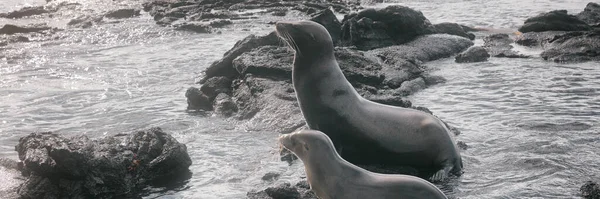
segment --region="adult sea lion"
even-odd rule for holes
[[[420,178],[408,175],[392,174],[380,174],[371,172],[354,165],[341,158],[335,150],[332,141],[323,133],[319,131],[309,130],[301,131],[281,136],[279,139],[280,143],[299,157],[304,164],[309,184],[311,188],[320,199],[364,199],[368,198],[379,199],[445,199],[447,198],[442,191],[432,184]]]
[[[450,172],[460,175],[462,168],[462,161],[457,146],[445,125],[436,117],[421,111],[376,103],[361,97],[343,75],[334,55],[334,48],[331,37],[326,29],[320,24],[310,21],[299,21],[295,22],[276,22],[276,32],[295,52],[293,67],[293,84],[302,113],[310,129],[322,131],[331,138],[337,150],[343,158],[354,164],[371,164],[405,166],[409,166],[419,170],[421,176],[429,177],[433,181],[439,181],[445,179]]]

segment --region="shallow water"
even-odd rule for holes
[[[23,43],[0,48],[5,57],[0,56],[0,157],[17,158],[14,148],[19,138],[35,131],[54,131],[68,136],[82,134],[97,137],[158,126],[171,133],[181,142],[186,144],[193,161],[191,168],[193,175],[186,186],[173,191],[154,193],[148,198],[243,198],[248,190],[261,188],[270,184],[259,179],[267,172],[283,173],[278,181],[297,180],[303,168],[298,164],[289,166],[279,160],[276,132],[246,131],[244,125],[233,121],[186,111],[185,89],[193,85],[203,68],[219,58],[238,40],[249,34],[265,34],[273,28],[263,22],[237,24],[224,30],[222,34],[198,34],[174,31],[157,26],[147,13],[142,13],[142,17],[122,20],[117,23],[109,23],[82,30],[67,29],[58,33],[59,38],[47,41]],[[440,69],[434,72],[447,78],[448,82],[425,90],[412,97],[413,103],[429,107],[435,114],[461,129],[462,133],[457,139],[466,142],[471,148],[462,152],[466,168],[455,189],[450,194],[465,198],[573,198],[585,180],[598,179],[600,174],[596,165],[600,165],[599,149],[600,71],[597,63],[561,65],[542,61],[538,58],[526,59],[492,59],[488,62],[475,64],[454,64],[450,59],[427,63],[431,67]],[[515,1],[490,2],[476,0],[472,1],[400,1],[405,5],[421,10],[432,22],[457,22],[473,26],[515,30],[527,16],[558,8],[580,12],[587,2],[583,1],[537,1],[530,3]],[[100,0],[78,0],[82,5],[73,9],[61,11],[54,18],[0,19],[0,25],[7,23],[23,24],[44,22],[59,27],[64,27],[68,20],[84,13],[101,13],[107,10],[125,7],[139,7],[140,1],[114,1],[112,5]],[[22,1],[0,0],[0,12],[9,11],[25,5],[42,5],[43,1]],[[17,184],[10,172],[0,169],[0,177],[8,179],[0,187],[0,192]]]

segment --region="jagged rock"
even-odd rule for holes
[[[185,96],[187,99],[188,106],[187,109],[194,110],[204,110],[208,111],[212,110],[213,106],[212,107],[212,102],[209,98],[209,97],[204,94],[200,89],[193,87],[191,87],[186,91]]]
[[[218,76],[219,77],[214,77],[207,79],[207,81],[201,86],[200,91],[206,95],[210,100],[214,99],[218,94],[222,93],[229,94],[231,91],[231,84],[232,80],[226,77]]]
[[[228,117],[233,115],[234,113],[238,111],[237,105],[235,103],[229,95],[225,93],[219,93],[215,98],[213,102],[214,102],[213,107],[216,113],[223,116]]]
[[[342,42],[346,45],[353,45],[362,50],[367,50],[389,46],[396,44],[402,44],[410,41],[421,35],[433,33],[433,27],[427,18],[420,12],[407,7],[394,5],[381,9],[367,9],[345,16],[342,22]]]
[[[546,49],[541,55],[545,60],[551,60],[555,62],[571,62],[594,61],[600,60],[600,30],[595,31],[585,32],[572,32],[557,36],[548,42]]]
[[[200,22],[186,22],[179,24],[175,25],[176,28],[174,29],[179,30],[183,30],[190,31],[198,33],[208,33],[212,32],[211,29],[211,28],[208,24]]]
[[[243,53],[248,52],[258,47],[262,46],[271,45],[275,45],[279,44],[279,40],[275,32],[273,32],[265,36],[259,36],[251,35],[237,42],[234,47],[225,53],[222,59],[214,62],[206,69],[205,74],[205,79],[208,77],[219,76],[223,76],[231,78],[235,77],[239,74],[233,66],[232,61]]]
[[[423,89],[427,87],[427,85],[423,78],[420,77],[415,79],[406,81],[401,84],[400,88],[396,89],[396,91],[395,91],[398,95],[405,96],[412,94]]]
[[[597,3],[591,2],[587,4],[587,6],[583,9],[585,10],[576,15],[577,18],[589,24],[589,25],[596,26],[600,23],[600,5]]]
[[[104,17],[113,18],[118,19],[135,17],[140,15],[140,11],[142,10],[136,9],[120,9],[118,10],[110,11],[105,14]]]
[[[51,30],[52,28],[45,25],[47,24],[36,24],[25,26],[19,26],[10,24],[6,24],[1,28],[0,29],[0,34],[5,34],[10,35],[18,33],[30,33],[35,32],[40,33],[47,30]]]
[[[457,36],[444,34],[434,34],[432,35],[427,35],[421,36],[410,42],[405,44],[376,49],[369,51],[369,52],[374,54],[386,61],[387,60],[394,60],[398,58],[406,60],[416,60],[423,62],[435,60],[451,56],[463,51],[464,50],[473,45],[473,42],[465,38]]]
[[[311,20],[316,22],[322,25],[327,29],[329,33],[332,38],[334,45],[337,45],[339,43],[341,35],[341,28],[342,26],[333,12],[329,9],[325,9],[311,16]]]
[[[518,58],[526,58],[530,56],[520,54],[514,51],[511,45],[514,41],[510,38],[508,34],[498,33],[499,34],[494,34],[487,36],[483,39],[484,43],[483,47],[485,48],[492,57],[497,57]]]
[[[456,23],[442,23],[438,24],[432,25],[436,33],[442,33],[459,36],[467,38],[471,40],[475,40],[475,35],[471,33],[467,33],[463,28],[464,27]]]
[[[24,166],[23,172],[27,177],[27,181],[18,189],[18,194],[23,198],[139,198],[143,188],[149,185],[163,185],[181,182],[192,176],[188,168],[192,164],[185,145],[178,142],[171,136],[165,133],[159,128],[152,128],[147,130],[139,131],[128,134],[121,134],[91,141],[85,136],[67,138],[49,132],[45,133],[33,133],[25,137],[20,138],[19,143],[15,148]]]
[[[546,31],[544,32],[532,32],[524,33],[520,35],[516,38],[515,43],[520,44],[518,45],[533,47],[537,47],[541,46],[542,47],[546,44],[556,36],[561,35],[567,33],[566,31]]]
[[[588,181],[580,188],[581,194],[581,196],[586,199],[600,199],[600,185],[597,183],[592,181]]]
[[[473,46],[468,49],[464,52],[460,54],[455,57],[455,62],[460,63],[480,62],[487,61],[490,56],[485,48],[484,48],[480,46]]]
[[[591,30],[590,26],[576,17],[568,14],[566,10],[555,10],[547,13],[543,13],[537,16],[530,18],[525,21],[523,26],[519,28],[519,31],[523,33],[530,32],[556,31],[584,31]]]
[[[257,76],[270,77],[291,77],[292,69],[291,65],[292,65],[294,55],[289,48],[276,46],[261,46],[249,52],[244,53],[232,61],[233,67],[241,74],[250,73]]]
[[[53,12],[53,11],[45,9],[45,7],[43,6],[37,6],[33,7],[25,7],[18,10],[7,13],[0,13],[0,17],[5,18],[21,18],[30,16],[39,15],[47,13]]]

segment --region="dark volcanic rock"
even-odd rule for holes
[[[5,24],[1,29],[0,27],[0,34],[5,34],[9,35],[19,33],[30,33],[35,32],[40,33],[47,30],[51,30],[52,28],[45,25],[47,24],[36,24],[25,26],[18,26],[9,24]]]
[[[190,31],[198,33],[208,33],[212,32],[211,29],[211,28],[208,24],[200,22],[188,22],[184,23],[175,25],[176,28],[174,29],[179,30],[183,30]]]
[[[485,48],[484,48],[480,46],[473,46],[468,49],[464,52],[460,54],[455,57],[455,62],[460,63],[480,62],[487,61],[490,56]]]
[[[488,52],[491,56],[496,57],[519,58],[525,58],[530,57],[525,55],[519,54],[515,51],[511,49],[514,47],[510,45],[514,42],[507,34],[500,33],[498,34],[494,34],[487,36],[483,39],[484,41],[484,47]]]
[[[590,25],[598,27],[598,24],[600,24],[600,5],[597,3],[591,2],[587,4],[587,6],[583,9],[585,10],[576,15],[576,17]]]
[[[333,12],[329,9],[325,9],[311,16],[311,20],[316,22],[322,25],[327,29],[329,33],[332,38],[334,45],[337,45],[340,40],[341,34],[341,28],[342,26]]]
[[[454,23],[442,23],[438,24],[432,25],[436,33],[442,33],[459,36],[467,38],[472,40],[476,39],[474,34],[470,34],[465,31],[461,25]]]
[[[152,128],[148,130],[135,132],[125,135],[116,135],[92,141],[85,136],[67,138],[51,133],[34,133],[20,139],[18,144],[15,148],[24,166],[23,172],[27,177],[26,182],[19,188],[18,193],[22,198],[139,198],[140,191],[148,185],[162,186],[172,183],[178,183],[191,176],[188,167],[192,164],[185,145],[178,142],[171,136],[165,133],[159,128]]]
[[[226,77],[219,76],[217,77],[213,77],[209,79],[201,86],[200,91],[206,95],[211,101],[219,94],[222,93],[229,94],[231,91],[231,84],[232,80],[231,79]]]
[[[196,110],[204,110],[209,111],[213,109],[212,102],[209,98],[209,97],[204,94],[200,89],[193,87],[189,87],[185,94],[187,101],[188,105],[187,109]]]
[[[397,60],[398,57],[406,60],[418,60],[422,62],[430,61],[452,56],[464,50],[473,45],[473,42],[465,38],[457,36],[444,34],[434,34],[432,35],[425,35],[417,38],[409,43],[382,48],[369,51],[375,54],[385,61],[390,60]]]
[[[535,47],[542,46],[542,47],[555,37],[555,36],[560,35],[567,33],[566,31],[547,31],[543,32],[532,32],[524,33],[520,35],[516,38],[515,43],[516,43],[523,46]]]
[[[580,188],[581,194],[581,196],[586,199],[600,199],[600,186],[598,183],[590,181],[588,181]]]
[[[228,94],[224,93],[219,93],[215,98],[213,102],[215,103],[213,105],[215,113],[227,117],[231,116],[236,112],[238,111],[237,105],[235,103],[232,98]]]
[[[269,77],[291,77],[292,69],[291,65],[293,61],[293,54],[289,48],[277,46],[261,46],[249,52],[244,53],[232,61],[233,66],[239,74],[250,73],[258,76]]]
[[[30,41],[28,37],[17,35],[0,35],[0,47],[3,46],[5,46],[11,43],[25,42],[29,42]]]
[[[114,18],[118,19],[135,17],[140,15],[140,11],[142,10],[136,9],[120,9],[118,10],[110,11],[105,14],[104,16],[110,18]]]
[[[243,53],[248,52],[255,48],[262,46],[271,45],[276,45],[280,42],[275,32],[273,32],[265,36],[259,36],[251,35],[237,42],[234,47],[225,53],[222,59],[214,62],[209,66],[205,72],[205,79],[208,77],[219,76],[223,76],[232,78],[237,76],[239,74],[233,66],[232,61]]]
[[[389,46],[396,44],[402,44],[408,42],[421,35],[433,33],[433,27],[427,18],[425,18],[421,12],[402,6],[391,6],[381,9],[367,9],[345,16],[342,22],[342,40],[345,45],[353,45],[362,50],[367,50]]]
[[[594,61],[600,60],[600,30],[595,31],[585,32],[572,32],[557,36],[550,40],[546,46],[546,50],[540,55],[546,60],[551,60],[555,62],[571,62]]]
[[[39,15],[52,12],[51,10],[48,10],[43,7],[45,6],[38,6],[34,7],[25,7],[19,10],[14,11],[7,13],[0,13],[0,17],[5,18],[21,18],[30,16]]]
[[[259,191],[252,191],[247,194],[247,199],[317,199],[316,195],[311,191],[309,186],[306,181],[301,181],[293,186],[289,183],[285,183],[275,186],[266,188],[265,190]]]
[[[582,31],[591,30],[590,26],[576,17],[572,15],[567,14],[567,10],[556,10],[547,13],[543,13],[537,16],[527,19],[522,27],[519,28],[519,31],[523,33],[530,32],[557,31]]]

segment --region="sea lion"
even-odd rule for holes
[[[310,129],[322,131],[331,138],[338,152],[345,159],[354,164],[371,164],[395,166],[409,166],[421,171],[419,176],[428,177],[433,181],[440,181],[445,179],[450,172],[460,176],[462,168],[462,162],[460,154],[453,138],[443,122],[433,115],[417,110],[385,105],[370,101],[359,95],[343,74],[334,55],[334,48],[331,37],[326,29],[320,24],[310,21],[299,21],[295,22],[276,22],[276,32],[295,52],[292,76],[293,84],[302,113]]]
[[[332,141],[323,133],[319,131],[309,130],[304,130],[280,136],[279,141],[286,148],[298,156],[304,164],[309,184],[311,188],[318,197],[322,199],[364,199],[368,198],[385,199],[447,199],[443,192],[434,185],[420,178],[408,175],[394,174],[380,174],[371,172],[354,165],[341,158],[335,150]]]

